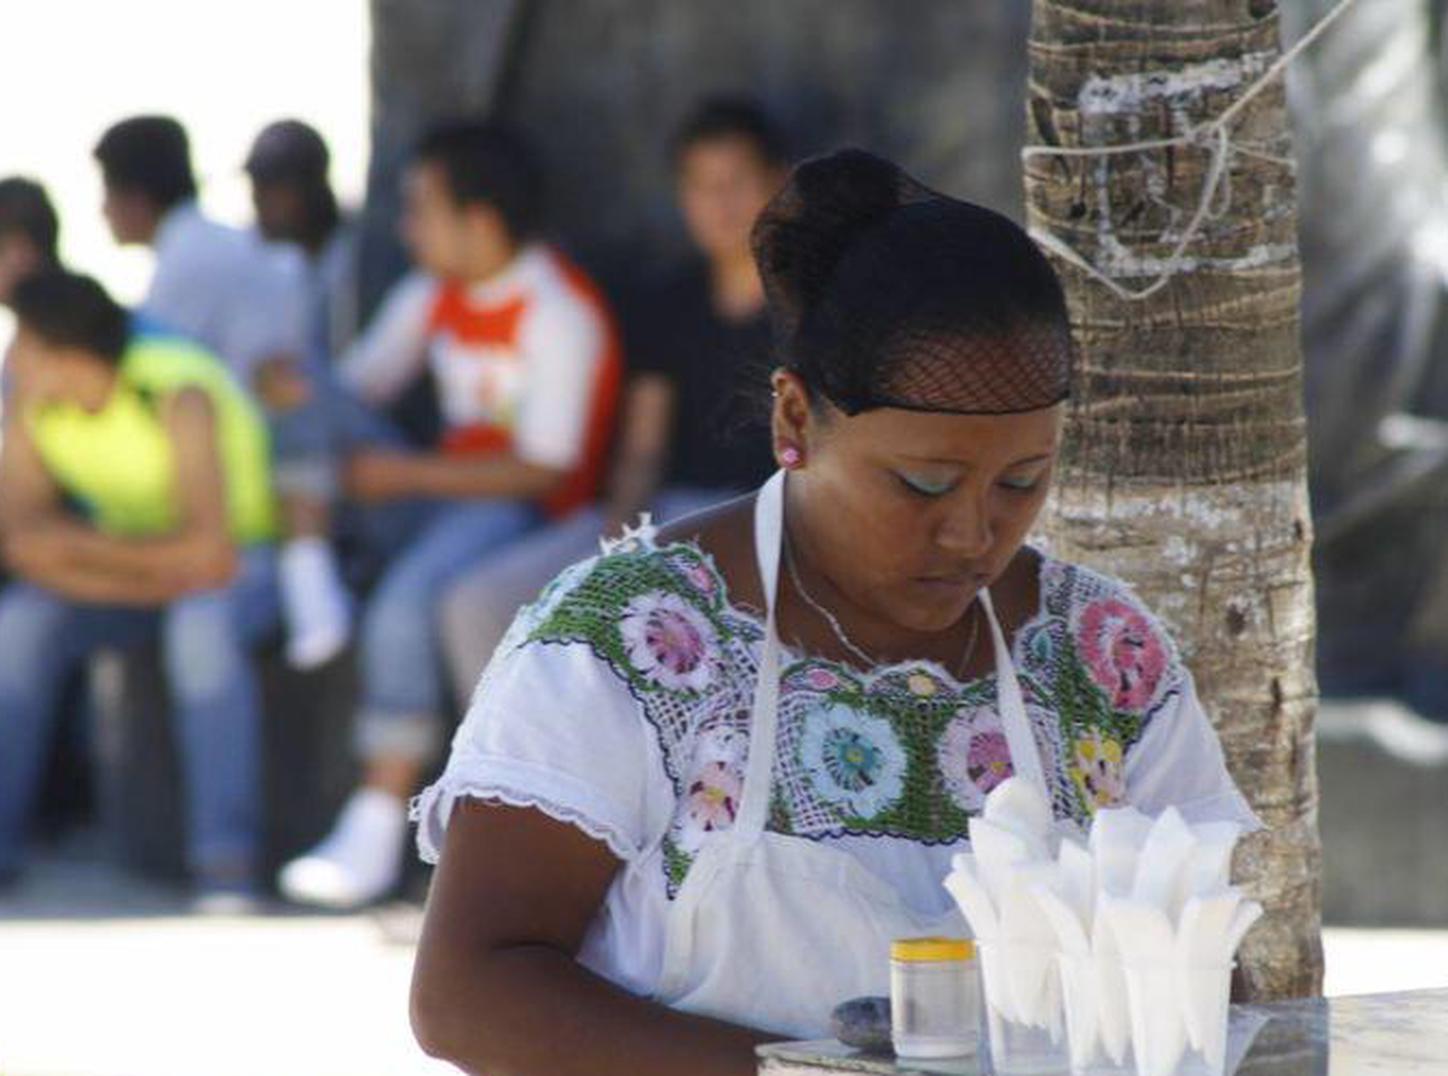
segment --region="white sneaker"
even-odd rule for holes
[[[342,910],[356,909],[382,898],[398,884],[402,872],[407,815],[405,803],[378,789],[364,788],[352,795],[330,834],[312,850],[283,867],[277,883],[283,895],[294,902]]]
[[[338,655],[350,640],[353,611],[351,598],[341,579],[332,549],[325,539],[304,536],[287,542],[280,555],[279,572],[283,611],[288,630],[287,659],[293,667],[304,670],[318,667]]]

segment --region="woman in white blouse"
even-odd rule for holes
[[[1170,638],[1123,584],[1047,557],[1024,543],[1045,499],[1058,454],[1073,355],[1063,294],[1050,266],[1021,229],[996,213],[928,191],[890,163],[858,150],[803,163],[757,224],[754,241],[780,348],[770,424],[780,471],[759,493],[656,534],[641,532],[565,572],[519,618],[484,677],[443,776],[415,805],[422,854],[438,862],[413,984],[413,1026],[427,1051],[489,1075],[753,1073],[753,1046],[772,1037],[821,1037],[838,1000],[884,991],[892,937],[966,931],[941,882],[988,790],[1013,773],[1037,783],[1062,821],[1084,823],[1099,806],[1121,803],[1254,824]]]

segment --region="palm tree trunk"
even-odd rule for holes
[[[1243,844],[1236,871],[1269,910],[1240,956],[1245,996],[1260,999],[1316,994],[1321,988],[1320,869],[1314,748],[1314,621],[1298,305],[1300,292],[1293,167],[1285,161],[1235,154],[1202,235],[1187,248],[1183,271],[1145,301],[1125,301],[1072,265],[1059,260],[1082,355],[1063,468],[1047,528],[1054,552],[1127,579],[1174,630],[1223,742],[1230,768],[1269,830]],[[1193,3],[1134,0],[1034,0],[1027,143],[1061,146],[1106,146],[1177,136],[1232,104],[1279,55],[1278,19],[1274,0],[1199,0]],[[1031,157],[1026,168],[1027,212],[1032,229],[1063,241],[1120,284],[1137,291],[1157,278],[1198,203],[1212,155],[1205,147],[1181,146],[1119,156]],[[1273,158],[1291,156],[1284,96],[1280,82],[1252,100],[1233,127],[1233,139]]]

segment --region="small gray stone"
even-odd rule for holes
[[[887,997],[861,997],[842,1002],[831,1014],[831,1029],[836,1038],[847,1046],[866,1052],[887,1054],[892,1052],[890,1003]]]

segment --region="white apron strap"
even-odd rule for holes
[[[784,506],[785,472],[781,470],[768,480],[757,495],[754,522],[755,552],[765,606],[765,634],[761,645],[750,727],[748,759],[739,811],[731,831],[736,841],[750,843],[762,834],[767,820],[777,732],[780,654],[776,615],[779,571],[784,533]]]
[[[1009,750],[1014,774],[1030,781],[1040,792],[1048,804],[1053,801],[1046,783],[1040,755],[1025,707],[1023,695],[1005,638],[995,613],[988,589],[983,588],[977,596],[986,615],[992,638],[997,679],[997,703]]]

